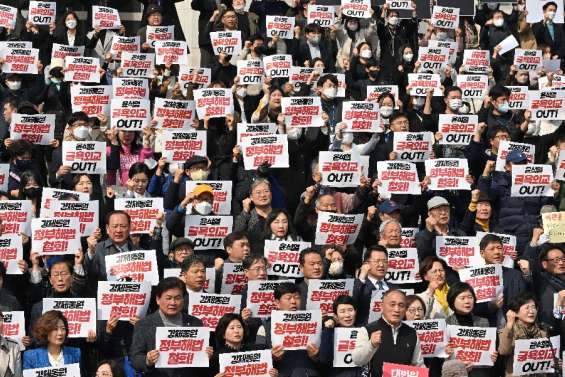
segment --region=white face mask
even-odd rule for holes
[[[77,21],[73,19],[69,20],[67,20],[65,24],[67,28],[71,29],[75,29],[77,25]]]
[[[399,21],[398,17],[394,16],[393,16],[389,18],[388,21],[390,25],[395,26],[399,23]]]
[[[414,97],[413,100],[413,106],[418,109],[422,108],[425,104],[425,97]]]
[[[323,90],[323,93],[326,98],[331,99],[335,98],[335,97],[337,93],[337,89],[335,88],[327,88]]]
[[[80,126],[73,129],[73,136],[77,139],[82,140],[86,140],[90,135],[90,128],[86,126]]]
[[[169,174],[174,175],[176,171],[178,168],[178,163],[170,163],[168,168]]]
[[[369,49],[365,49],[360,52],[360,56],[363,58],[368,59],[372,57],[372,51]]]
[[[493,24],[497,27],[502,27],[504,23],[504,19],[502,18],[497,18],[493,20]]]
[[[287,130],[287,136],[289,140],[296,140],[300,138],[302,134],[302,128],[293,127],[288,129]]]
[[[242,87],[241,87],[236,90],[236,94],[240,97],[245,97],[247,94],[246,88]]]
[[[337,276],[342,274],[343,272],[344,264],[342,260],[332,261],[331,263],[328,271],[329,275]]]
[[[450,100],[449,101],[449,106],[452,111],[457,111],[461,108],[462,104],[462,100],[460,99],[452,99]]]
[[[413,54],[408,53],[403,55],[403,58],[405,62],[411,62],[414,56]]]
[[[11,90],[19,90],[21,87],[21,81],[6,81],[6,83],[7,87]]]
[[[350,132],[344,132],[342,135],[342,144],[344,144],[351,145],[353,142],[353,138],[354,138],[352,133]]]
[[[466,104],[462,104],[462,105],[459,109],[459,113],[462,114],[468,114],[470,110],[469,106]]]
[[[553,20],[555,18],[556,12],[550,11],[551,12],[547,12],[547,17],[549,20]]]
[[[321,35],[315,35],[311,37],[310,40],[311,43],[316,45],[320,42],[321,38]]]
[[[190,178],[194,181],[198,181],[205,180],[208,178],[209,172],[206,170],[199,169],[195,171],[192,171],[190,174]]]
[[[212,211],[212,206],[213,205],[206,201],[205,201],[197,203],[193,208],[200,214],[203,215],[209,215]]]
[[[381,116],[387,118],[391,116],[393,112],[393,108],[389,106],[382,106],[379,111]]]

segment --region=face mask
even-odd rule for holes
[[[413,106],[418,109],[422,109],[425,104],[425,97],[414,97],[413,100]]]
[[[310,38],[310,42],[315,45],[317,45],[320,41],[321,39],[321,35],[315,35]]]
[[[170,163],[168,168],[169,174],[174,175],[176,171],[178,168],[178,164],[176,163]]]
[[[452,111],[457,111],[461,108],[462,104],[462,100],[460,99],[452,99],[450,100],[449,101],[449,106]]]
[[[371,58],[372,54],[372,51],[368,49],[367,49],[360,51],[360,56],[363,58],[367,59]]]
[[[387,118],[391,116],[393,112],[393,108],[389,106],[382,106],[379,111],[381,116]]]
[[[470,110],[469,106],[466,104],[462,104],[462,105],[459,109],[459,113],[462,114],[468,114]]]
[[[342,135],[342,144],[344,144],[351,145],[353,142],[353,134],[349,132],[344,132]]]
[[[50,80],[51,82],[55,84],[59,84],[61,83],[61,79],[53,77]]]
[[[504,104],[499,105],[498,110],[499,112],[504,114],[508,112],[509,110],[509,106],[507,102],[502,103]]]
[[[236,94],[240,97],[245,97],[247,94],[246,88],[242,87],[236,90]]]
[[[496,3],[487,3],[487,5],[488,9],[493,10],[497,9],[498,4]]]
[[[205,180],[207,179],[209,174],[207,170],[197,169],[199,170],[193,171],[190,174],[190,178],[194,181],[198,181]]]
[[[78,126],[80,127],[76,127],[73,131],[73,136],[78,139],[80,140],[84,140],[87,139],[90,135],[90,128],[86,126]]]
[[[502,27],[504,23],[504,20],[501,18],[497,18],[493,20],[493,24],[497,27]]]
[[[289,140],[296,140],[300,138],[302,134],[302,130],[301,128],[293,127],[294,128],[289,128],[287,131],[287,136]]]
[[[379,76],[379,71],[377,70],[373,71],[369,71],[368,73],[368,76],[373,79],[377,79]]]
[[[547,17],[549,20],[553,20],[555,18],[556,12],[551,11],[547,13]]]
[[[34,199],[39,197],[41,193],[41,189],[38,187],[30,187],[32,188],[27,188],[23,190],[24,195],[27,197],[31,199]]]
[[[397,25],[399,21],[398,17],[394,16],[393,16],[389,18],[388,23],[393,26],[396,26]]]
[[[21,81],[6,81],[6,83],[7,87],[11,90],[19,90],[21,87]]]
[[[406,62],[411,62],[414,56],[413,54],[404,54],[403,56],[403,60]]]
[[[327,88],[323,90],[323,93],[326,98],[331,99],[335,98],[335,97],[337,93],[337,89],[335,88]]]
[[[436,39],[442,41],[447,39],[447,32],[446,32],[440,31],[442,32],[437,32],[436,35]]]
[[[240,14],[244,12],[244,10],[245,6],[243,5],[239,5],[236,7],[237,6],[233,6],[233,8],[235,11],[235,12]]]
[[[206,201],[205,201],[197,203],[193,208],[200,214],[203,215],[207,215],[211,213],[212,211],[212,204]]]
[[[336,276],[341,275],[343,272],[344,265],[342,260],[332,261],[331,263],[328,271],[329,275]]]
[[[17,168],[19,171],[23,171],[27,170],[31,167],[32,163],[32,161],[30,160],[15,160],[15,164]]]
[[[73,19],[66,21],[65,26],[70,29],[75,29],[77,25],[77,21]]]

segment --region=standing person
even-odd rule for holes
[[[428,319],[445,318],[452,314],[451,310],[448,303],[447,298],[449,287],[446,281],[446,275],[448,267],[444,261],[436,257],[430,257],[425,258],[421,263],[419,273],[422,278],[427,284],[426,290],[418,295],[424,302],[427,309],[425,316]]]
[[[22,377],[21,352],[18,343],[3,336],[2,337],[4,321],[3,313],[0,310],[0,377]]]
[[[543,10],[543,19],[540,21],[532,25],[532,29],[538,46],[548,46],[551,50],[552,57],[562,58],[565,54],[565,50],[564,46],[565,40],[565,34],[562,24],[555,24],[554,21],[558,7],[556,2],[550,1],[544,4],[542,8]]]

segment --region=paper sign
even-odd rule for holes
[[[239,313],[241,305],[241,295],[198,293],[189,292],[189,297],[188,314],[192,315],[202,320],[204,326],[214,331],[220,318],[227,313]]]
[[[454,8],[439,6],[434,6],[431,21],[431,25],[437,28],[450,29],[456,29],[459,25],[459,8]]]
[[[454,350],[455,359],[468,363],[475,366],[492,366],[493,364],[491,357],[495,351],[496,335],[496,328],[486,327],[468,327],[451,325],[447,325],[448,341],[448,346]]]
[[[308,344],[319,346],[321,339],[321,314],[319,310],[284,311],[274,310],[271,316],[271,339],[273,347],[280,345],[286,350],[305,350]]]
[[[334,354],[333,363],[333,367],[341,368],[345,367],[349,368],[354,367],[359,367],[352,361],[352,354],[356,346],[360,328],[336,327],[334,330],[334,342],[333,347]]]
[[[121,60],[122,52],[135,53],[140,53],[140,36],[130,37],[123,36],[117,35],[112,36],[112,42],[110,52],[114,59]]]
[[[294,35],[295,18],[293,17],[278,16],[272,15],[266,15],[266,23],[267,37],[271,38],[276,37],[283,39],[293,39]]]
[[[326,212],[319,212],[317,221],[315,245],[335,244],[342,245],[348,245],[353,244],[356,240],[360,230],[364,215],[362,214],[351,215],[341,214],[343,215]]]
[[[458,271],[461,281],[467,283],[473,287],[476,297],[477,303],[490,302],[495,300],[502,293],[503,287],[502,265],[498,264],[499,265],[487,265],[483,267],[469,268],[465,268]]]
[[[263,136],[268,135],[275,134],[277,130],[277,127],[275,123],[237,123],[237,145],[242,143],[244,137],[253,136]]]
[[[533,71],[537,71],[542,65],[542,50],[528,50],[517,48],[515,51],[514,60],[514,64],[518,70]]]
[[[358,18],[371,18],[371,0],[341,0],[341,11],[342,15],[349,17]]]
[[[144,128],[148,127],[150,118],[150,111],[149,113],[150,105],[149,100],[141,99],[112,99],[111,104],[111,127],[119,130],[130,131],[139,131]]]
[[[408,80],[410,91],[410,95],[415,96],[426,96],[429,89],[433,89],[433,96],[442,96],[441,81],[439,74],[421,73],[408,73]]]
[[[58,200],[62,200],[63,197],[65,201],[66,200],[71,200],[83,202],[88,201],[90,197],[88,193],[82,193],[74,191],[61,189],[57,189],[48,187],[42,187],[41,206],[41,210],[47,209],[51,209],[53,201]],[[43,211],[41,216],[43,216]]]
[[[392,93],[395,99],[395,103],[397,103],[399,98],[398,95],[399,92],[398,85],[367,85],[367,95],[366,100],[372,102],[378,102],[379,98],[385,93]]]
[[[261,60],[239,60],[237,63],[237,74],[239,77],[239,84],[244,85],[254,84],[259,85],[263,85],[264,71],[263,66]]]
[[[188,215],[187,214],[185,222],[185,234],[194,242],[195,246],[194,250],[224,249],[223,240],[225,236],[232,232],[233,224],[233,216],[210,216]]]
[[[241,144],[244,162],[245,170],[255,170],[261,165],[265,163],[269,164],[271,168],[289,168],[289,161],[288,140],[286,134],[276,134],[269,136],[253,136],[245,137]]]
[[[73,255],[81,248],[79,224],[78,219],[74,218],[61,219],[57,218],[35,218],[31,220],[32,238],[32,250],[42,255],[60,255],[69,254]]]
[[[253,351],[229,353],[223,353],[219,354],[220,373],[227,377],[235,377],[239,376],[252,377],[270,377],[269,371],[272,369],[272,359],[271,350],[256,350],[258,351]]]
[[[97,6],[92,6],[92,30],[97,28],[102,29],[119,29],[121,25],[120,15],[117,9],[107,7]]]
[[[241,295],[247,286],[247,277],[243,268],[242,263],[229,263],[227,262],[223,264],[221,288],[220,293],[224,294]]]
[[[439,142],[440,145],[462,145],[464,146],[469,145],[474,135],[478,122],[478,115],[464,115],[444,114],[440,114],[439,117],[438,131],[442,133],[442,138]]]
[[[441,358],[446,358],[445,347],[447,340],[446,324],[445,319],[430,319],[426,320],[403,321],[408,325],[416,330],[417,335],[420,342],[420,349],[424,358],[436,357]]]
[[[277,310],[278,307],[275,302],[274,291],[279,284],[288,283],[294,283],[294,280],[270,280],[268,281],[252,280],[247,282],[247,294],[246,308],[250,309],[254,318],[270,318],[272,310]],[[280,242],[278,241],[270,241],[273,242]]]
[[[115,210],[122,210],[129,214],[131,219],[130,230],[129,228],[130,234],[148,234],[153,231],[157,224],[157,219],[163,211],[163,198],[159,197],[153,198],[115,198]]]
[[[531,120],[565,120],[565,92],[560,90],[543,90],[537,91],[533,90],[529,92],[529,109],[531,112]]]
[[[506,140],[502,140],[499,145],[497,158],[495,168],[496,171],[504,171],[504,167],[506,163],[506,157],[508,153],[512,150],[517,150],[522,152],[526,155],[528,159],[528,163],[533,163],[535,154],[535,145],[508,141]]]
[[[524,110],[528,108],[529,100],[529,88],[526,86],[506,86],[511,92],[508,101],[509,108],[512,110]]]
[[[18,266],[18,261],[23,260],[23,249],[22,240],[20,235],[12,234],[9,234],[0,236],[0,262],[3,263],[7,274],[12,275],[22,275],[23,273]]]
[[[459,74],[457,77],[457,86],[459,86],[462,91],[462,97],[468,99],[481,99],[487,95],[489,88],[487,75],[463,75]]]
[[[63,141],[62,152],[62,164],[65,166],[71,166],[71,173],[106,174],[106,142],[86,141]]]
[[[355,101],[347,101],[343,103],[342,120],[348,127],[343,131],[354,132],[383,132],[383,130],[379,118],[379,111],[378,104],[373,102]]]
[[[77,57],[84,56],[85,46],[71,46],[54,43],[53,45],[51,57],[51,67],[63,67],[66,56]]]
[[[553,212],[551,213],[543,213],[542,218],[544,234],[548,235],[550,243],[558,243],[565,242],[565,212]]]
[[[501,239],[503,246],[503,253],[504,259],[502,263],[503,267],[512,268],[514,267],[514,261],[517,257],[516,242],[516,236],[512,235],[505,234],[493,233],[477,232],[476,235],[477,240],[477,244],[476,255],[480,254],[479,246],[480,242],[484,236],[488,234],[492,234],[497,236]]]
[[[113,92],[113,99],[149,99],[149,91],[148,80],[143,78],[115,78],[112,80]]]
[[[341,152],[329,152],[321,151],[319,154],[319,168],[322,179],[321,185],[332,187],[355,187],[359,186],[361,174],[361,163],[357,155]]]
[[[418,51],[418,59],[421,64],[421,69],[424,71],[431,71],[435,73],[438,73],[446,68],[449,61],[449,50],[445,48],[420,47]]]
[[[322,119],[321,97],[283,97],[281,100],[282,113],[285,117],[285,123],[287,127],[320,127],[324,125],[324,121]]]
[[[311,67],[299,67],[293,66],[290,70],[289,82],[294,85],[295,90],[299,90],[302,88],[302,84],[310,84],[315,83],[323,72],[320,69]]]
[[[8,200],[4,201],[0,201],[0,218],[2,221],[2,235],[4,236],[12,234],[19,235],[22,233],[28,236],[31,236],[31,229],[32,207],[30,200]]]
[[[159,357],[155,365],[156,368],[176,368],[199,367],[209,367],[209,359],[205,349],[209,346],[210,330],[202,327],[156,327],[155,343],[155,347],[159,352]]]
[[[122,75],[123,77],[144,78],[153,78],[154,64],[155,54],[149,53],[132,53],[124,51],[121,55],[121,63]],[[156,99],[160,99],[162,97],[156,97]]]
[[[64,81],[71,82],[87,82],[100,83],[99,58],[86,57],[66,56],[64,62]]]
[[[291,278],[299,278],[303,276],[300,270],[299,257],[302,250],[311,247],[311,242],[293,241],[289,242],[285,241],[265,240],[264,256],[269,260],[269,266],[268,275]]]
[[[109,281],[122,280],[137,282],[148,282],[152,285],[157,285],[159,282],[159,277],[155,250],[138,250],[134,251],[122,252],[105,256],[106,274]]]
[[[390,161],[378,161],[377,166],[378,180],[383,183],[379,188],[379,192],[382,194],[403,194],[420,195],[421,193],[420,183],[418,179],[418,174],[416,169],[416,165],[410,162]]]
[[[433,141],[433,136],[432,132],[421,132],[417,133],[403,132],[393,132],[393,151],[396,152],[396,159],[399,160],[414,162],[420,162],[428,160],[431,156]]]
[[[240,29],[235,31],[227,31],[211,32],[210,37],[215,56],[216,55],[220,55],[222,53],[231,56],[237,55],[242,49],[242,39]]]
[[[411,0],[386,0],[386,4],[388,4],[390,10],[414,10]]]
[[[292,55],[270,55],[263,57],[263,63],[265,76],[273,78],[288,78],[290,75],[290,70],[292,66]]]
[[[490,57],[490,50],[464,50],[463,60],[463,64],[465,67],[465,72],[471,73],[488,74],[489,69],[491,68]]]
[[[469,174],[467,159],[458,159],[440,158],[442,159],[426,160],[425,163],[426,175],[430,178],[431,182],[429,188],[431,191],[442,190],[471,190],[470,184],[466,179]]]
[[[396,364],[384,362],[383,365],[383,377],[398,377],[402,376],[417,377],[429,377],[429,372],[428,368],[422,367],[418,367],[400,364]]]
[[[11,29],[15,29],[17,12],[18,10],[17,8],[6,5],[4,5],[0,4],[0,27],[5,28]]]
[[[54,139],[55,119],[55,114],[44,114],[30,115],[14,113],[11,118],[10,131],[10,135],[11,139],[16,140],[23,139],[37,145],[48,145]]]
[[[388,268],[385,279],[388,282],[396,284],[415,283],[421,282],[421,279],[419,275],[419,266],[418,253],[416,248],[388,248]]]
[[[501,56],[505,54],[507,52],[519,46],[519,44],[514,35],[511,34],[502,41],[494,48],[499,47],[500,49],[498,54]]]
[[[315,23],[319,25],[320,27],[327,28],[335,24],[335,8],[334,6],[307,4],[307,24]]]
[[[177,100],[161,98],[156,96],[153,115],[155,120],[158,122],[157,127],[168,129],[186,129],[190,130],[192,122],[195,117],[195,105],[194,101]]]
[[[38,74],[38,68],[37,66],[39,53],[39,49],[33,48],[9,48],[0,50],[0,58],[3,59],[3,63],[1,67],[3,73],[36,74]]]
[[[67,364],[63,366],[53,367],[39,368],[29,369],[23,370],[23,377],[41,377],[46,376],[69,377],[81,377],[80,363],[75,363],[73,364]]]
[[[475,250],[477,241],[475,237],[438,236],[436,239],[436,252],[437,256],[446,262],[451,268],[460,268],[485,264],[480,256],[475,254]]]
[[[22,348],[21,340],[25,335],[25,318],[24,311],[3,311],[3,325],[1,329],[0,334],[4,337],[9,338],[19,343]]]
[[[98,200],[84,202],[71,200],[64,201],[55,200],[51,202],[50,208],[41,210],[41,216],[45,217],[60,218],[77,218],[79,222],[80,233],[81,237],[87,237],[95,231],[99,226],[99,205]]]
[[[320,279],[309,279],[308,284],[308,289],[306,307],[309,310],[319,310],[324,316],[333,313],[333,304],[336,299],[341,296],[353,296],[353,289],[354,279],[318,280]]]
[[[212,213],[220,215],[231,215],[232,190],[233,182],[231,181],[197,181],[188,180],[185,182],[186,190],[186,197],[193,191],[195,187],[201,184],[206,184],[212,187],[213,189],[214,200],[212,204]]]
[[[174,41],[171,40],[167,41],[155,41],[153,45],[155,52],[156,56],[155,64],[159,65],[162,64],[188,64],[187,47],[186,41]]]
[[[180,131],[167,131],[169,130],[163,132],[162,156],[166,158],[168,162],[176,162],[183,163],[194,155],[206,156],[207,152],[207,144],[206,131],[196,131],[192,130]]]
[[[554,179],[551,165],[534,164],[530,165],[512,165],[512,179],[511,196],[516,197],[541,196],[553,196],[554,192],[551,188],[551,184]]]
[[[555,336],[550,338],[516,339],[514,349],[513,367],[512,376],[518,376],[536,374],[552,374],[556,371],[555,360],[559,359],[560,343],[560,336]]]
[[[233,96],[231,88],[217,88],[215,89],[200,89],[194,90],[194,98],[199,119],[203,119],[206,117],[213,118],[224,117],[228,114],[233,114]]]
[[[96,116],[98,114],[110,114],[111,105],[112,86],[108,85],[98,86],[80,86],[74,85],[70,87],[72,110],[74,112],[83,111],[90,117]]]
[[[542,64],[542,66],[546,73],[552,72],[553,73],[557,73],[560,69],[561,63],[561,59],[543,59]]]
[[[98,320],[107,320],[115,316],[119,317],[122,321],[128,321],[133,316],[144,317],[149,304],[151,291],[151,285],[148,281],[136,282],[121,282],[99,281],[97,295],[97,316]]]
[[[456,64],[457,56],[458,55],[456,51],[458,49],[457,42],[453,41],[444,41],[434,40],[430,40],[428,41],[428,45],[429,47],[438,48],[447,48],[449,51],[449,61],[452,65]]]
[[[210,85],[211,81],[211,68],[190,68],[186,66],[181,65],[179,72],[178,81],[184,96],[188,96],[188,89],[190,85],[197,87],[206,88]]]
[[[174,40],[174,25],[164,26],[154,26],[146,25],[146,43],[148,43],[153,49],[156,41],[170,41]]]
[[[93,298],[43,298],[43,314],[51,310],[56,310],[61,311],[68,323],[68,330],[67,337],[72,338],[84,338],[88,337],[90,332],[96,333],[96,300]]]

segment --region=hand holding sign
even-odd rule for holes
[[[159,351],[155,349],[150,351],[149,351],[146,356],[146,364],[151,367],[152,366],[154,366],[159,358]]]

